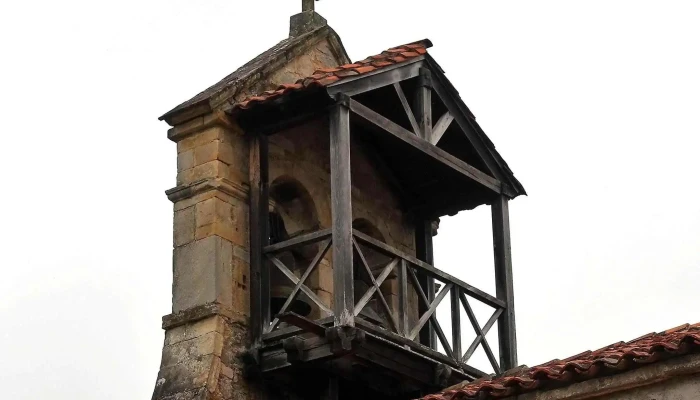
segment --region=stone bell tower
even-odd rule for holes
[[[349,59],[338,36],[319,15],[305,6],[304,12],[292,17],[289,36],[214,85],[159,118],[172,126],[167,137],[177,143],[177,178],[175,187],[165,192],[174,205],[173,246],[173,284],[172,313],[163,317],[165,336],[161,365],[153,395],[153,400],[226,399],[257,398],[253,386],[244,383],[241,353],[250,345],[249,190],[249,155],[250,141],[227,113],[234,104],[247,97],[312,74],[317,70],[348,63]],[[288,226],[288,230],[302,229],[312,218],[303,220],[301,226]],[[283,196],[281,205],[291,207],[289,211],[294,213],[294,204],[285,204]],[[276,189],[284,193],[283,185]]]
[[[414,398],[462,381],[487,376],[468,362],[477,347],[482,346],[496,375],[517,366],[508,202],[525,192],[435,61],[428,55],[429,39],[404,45],[351,64],[337,35],[313,9],[313,0],[303,0],[303,11],[291,18],[290,36],[211,87],[160,117],[172,126],[167,137],[177,143],[177,186],[165,192],[174,203],[173,310],[162,319],[166,337],[153,400],[289,398],[293,399]],[[492,208],[496,294],[490,295],[435,267],[432,255],[433,226],[437,218],[481,205]],[[477,320],[468,301],[480,301],[495,310],[485,325]],[[477,336],[470,346],[462,346],[462,308]],[[441,304],[451,307],[451,329],[445,334],[435,312]],[[497,356],[486,341],[486,334],[497,323],[499,335]]]

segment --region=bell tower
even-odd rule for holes
[[[455,383],[488,375],[468,362],[476,349],[482,346],[496,375],[517,366],[508,202],[525,192],[441,69],[427,52],[432,45],[429,39],[396,47],[351,64],[337,35],[314,10],[313,0],[303,0],[303,12],[291,18],[290,37],[205,91],[160,117],[172,126],[167,137],[177,143],[178,159],[177,186],[165,192],[174,204],[173,312],[163,318],[165,344],[153,400],[292,398],[337,400],[356,397],[407,399],[434,392]],[[489,294],[467,283],[470,276],[452,276],[434,265],[432,241],[438,218],[484,205],[492,209],[496,294]],[[494,309],[490,320],[481,325],[470,306],[478,301]],[[485,336],[496,324],[498,332],[497,356]],[[446,321],[437,317],[438,306],[450,309],[449,331],[442,330]],[[466,325],[474,332],[474,341],[462,343]]]

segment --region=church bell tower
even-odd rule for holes
[[[481,345],[496,375],[517,366],[508,202],[525,192],[428,50],[431,41],[409,42],[351,64],[338,36],[314,10],[313,0],[303,0],[302,12],[291,18],[290,36],[206,90],[160,117],[172,126],[167,137],[177,143],[177,186],[165,192],[174,204],[173,312],[163,318],[165,342],[153,400],[288,398],[292,399],[415,398],[465,380],[473,380],[488,375],[470,364],[470,358]],[[439,218],[482,205],[492,209],[496,292],[493,296],[467,283],[470,275],[451,276],[434,263],[432,240]],[[482,326],[471,308],[474,301],[492,307],[492,317]],[[498,331],[497,356],[485,336],[494,327]],[[435,312],[440,306],[449,308],[449,330]],[[474,331],[474,341],[462,343],[465,331]]]

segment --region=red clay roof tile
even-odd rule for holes
[[[563,360],[553,360],[538,366],[520,368],[515,375],[510,375],[508,370],[504,375],[490,379],[481,379],[470,383],[466,382],[448,389],[441,393],[426,396],[421,400],[445,400],[470,399],[491,400],[533,391],[543,387],[560,385],[548,385],[557,382],[568,382],[572,383],[595,378],[601,374],[621,373],[627,370],[674,356],[700,352],[700,323],[691,325],[686,324],[660,333],[651,333],[629,342],[619,342],[595,351],[587,351]]]
[[[348,77],[360,75],[401,63],[426,53],[426,49],[432,46],[429,40],[421,41],[391,48],[378,55],[371,56],[362,61],[337,67],[320,69],[314,72],[314,74],[308,77],[300,79],[295,84],[287,84],[281,85],[275,90],[269,90],[261,94],[249,97],[233,106],[234,110],[241,109],[247,109],[259,104],[278,98],[292,91],[298,91],[313,87],[326,86]]]

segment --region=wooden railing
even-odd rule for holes
[[[352,230],[352,241],[354,256],[360,260],[362,273],[369,282],[369,289],[355,301],[352,316],[357,325],[372,329],[388,339],[409,347],[418,352],[480,375],[484,373],[466,365],[481,344],[495,373],[502,373],[501,367],[485,337],[507,307],[506,303],[429,264],[358,231]],[[328,252],[332,242],[332,230],[326,229],[296,237],[286,241],[266,246],[262,251],[270,264],[278,269],[295,286],[277,315],[270,321],[265,322],[262,330],[267,338],[279,338],[280,320],[278,316],[286,313],[290,306],[302,292],[321,310],[321,317],[316,323],[327,326],[332,325],[333,307],[329,304],[325,304],[307,284],[308,279]],[[318,251],[299,278],[276,256],[281,252],[320,242]],[[386,317],[382,328],[360,315],[372,299],[376,299],[382,312]],[[451,340],[447,338],[437,317],[438,308],[448,296],[450,300]],[[494,312],[484,326],[480,326],[470,303],[471,298],[494,308]],[[468,348],[462,351],[462,325],[460,308],[464,309],[476,336]],[[391,308],[381,288],[390,276],[398,282],[398,306]],[[419,343],[419,333],[430,328],[442,346],[444,354],[438,352],[436,345],[431,348]],[[388,261],[381,268],[372,270],[365,257],[368,249],[387,257]],[[426,293],[422,284],[426,277],[440,283],[442,288],[436,293]],[[409,292],[414,290],[419,304],[409,304]]]

